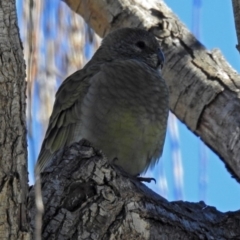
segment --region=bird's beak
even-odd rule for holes
[[[158,48],[158,52],[157,55],[158,59],[158,63],[156,64],[158,64],[158,68],[161,70],[164,64],[165,58],[163,53],[160,48]]]

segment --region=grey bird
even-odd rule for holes
[[[75,72],[64,81],[57,92],[53,110],[39,156],[37,166],[40,172],[45,168],[52,159],[54,153],[65,146],[84,138],[91,142],[94,147],[103,151],[108,160],[121,167],[128,173],[134,176],[144,172],[151,166],[155,165],[162,153],[166,132],[167,120],[169,109],[169,100],[168,89],[160,71],[164,60],[163,54],[153,34],[142,29],[136,28],[122,28],[110,33],[104,38],[100,47],[84,68]]]

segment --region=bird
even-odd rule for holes
[[[52,160],[55,153],[62,148],[82,139],[86,139],[97,149],[101,150],[109,162],[121,167],[124,171],[133,176],[137,176],[156,164],[162,154],[165,139],[169,106],[169,94],[167,84],[160,74],[164,61],[164,56],[158,42],[152,33],[140,28],[120,28],[109,33],[102,41],[101,45],[88,63],[81,69],[66,78],[56,93],[53,109],[37,162],[36,166],[41,173]]]

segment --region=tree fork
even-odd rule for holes
[[[206,206],[203,202],[193,203],[179,201],[170,203],[165,199],[155,193],[135,178],[126,174],[116,167],[110,165],[104,156],[100,152],[95,150],[87,141],[82,140],[78,143],[75,143],[56,154],[54,160],[42,174],[42,193],[45,209],[45,213],[43,217],[42,235],[42,239],[154,239],[237,239],[240,235],[239,223],[240,215],[239,211],[235,212],[222,213],[218,211],[213,207]],[[34,196],[34,187],[30,192],[28,204],[32,231],[34,230],[36,210]]]

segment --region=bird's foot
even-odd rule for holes
[[[114,158],[113,160],[112,158],[111,164],[112,162],[112,166],[116,167],[119,171],[120,170],[123,176],[128,177],[133,179],[137,179],[138,181],[143,182],[151,183],[151,181],[154,181],[156,185],[156,179],[154,178],[142,177],[138,176],[141,174],[138,174],[134,176],[128,173],[120,166],[115,163],[118,161],[118,158]]]
[[[151,181],[154,181],[156,185],[156,179],[154,178],[141,177],[137,177],[137,180],[141,182],[144,182],[151,183]]]

